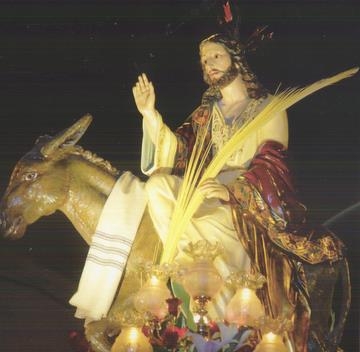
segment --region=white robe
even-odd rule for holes
[[[177,146],[177,140],[175,134],[163,123],[160,114],[151,124],[144,120],[143,126],[144,132],[143,137],[141,166],[144,173],[151,176],[146,183],[146,191],[148,195],[148,206],[155,228],[163,243],[165,243],[177,195],[182,181],[180,177],[169,175],[174,163]],[[225,279],[231,272],[250,269],[250,261],[239,240],[233,222],[230,206],[222,203],[216,199],[207,200],[199,207],[178,244],[178,254],[175,260],[180,263],[186,263],[189,259],[182,250],[188,243],[204,239],[212,243],[220,242],[224,250],[222,254],[217,257],[214,264],[221,276]],[[286,113],[281,113],[243,142],[236,154],[232,156],[217,178],[222,184],[228,184],[235,180],[246,168],[261,144],[267,140],[275,140],[287,146],[287,118]],[[209,314],[212,319],[223,319],[225,306],[234,293],[225,286],[214,299],[209,307]],[[224,131],[221,126],[222,120],[226,129],[224,119],[219,108],[214,104],[213,111],[212,137],[219,133],[223,139]],[[266,101],[262,104],[252,100],[244,112],[246,118],[252,118],[261,110]],[[216,136],[214,140],[221,144],[221,139]],[[229,132],[228,139],[233,136]],[[222,145],[217,145],[219,150]]]

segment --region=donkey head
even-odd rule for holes
[[[33,148],[18,161],[11,175],[9,183],[0,204],[0,217],[1,225],[0,230],[5,238],[16,239],[20,238],[25,234],[27,226],[37,221],[40,217],[52,214],[63,204],[68,196],[68,178],[65,159],[67,155],[67,150],[75,145],[85,132],[92,121],[91,115],[85,115],[71,126],[53,137],[49,136],[41,136],[36,142]]]

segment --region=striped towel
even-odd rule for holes
[[[101,319],[106,316],[115,296],[134,239],[140,222],[147,203],[147,198],[144,187],[144,183],[130,172],[125,172],[119,178],[106,202],[101,214],[86,260],[77,291],[69,301],[70,304],[77,307],[75,317],[84,319],[88,322]]]

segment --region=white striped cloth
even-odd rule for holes
[[[115,185],[103,208],[86,260],[77,291],[69,301],[70,304],[77,307],[75,317],[84,319],[88,322],[101,319],[106,316],[111,306],[124,270],[130,250],[147,203],[147,198],[144,187],[144,183],[130,172],[124,172]]]

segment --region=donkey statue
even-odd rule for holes
[[[27,226],[35,222],[41,217],[50,215],[57,211],[64,213],[84,240],[89,244],[106,200],[120,174],[111,164],[93,153],[83,149],[77,143],[87,129],[93,119],[90,115],[86,115],[71,126],[53,137],[47,136],[39,137],[33,148],[18,161],[13,171],[7,188],[0,204],[1,231],[4,237],[10,239],[19,239],[25,234]],[[340,342],[350,302],[350,285],[347,260],[342,259],[335,263],[325,263],[314,265],[302,264],[308,283],[307,289],[312,310],[308,351],[336,351]],[[131,297],[140,289],[140,280],[131,275],[132,269],[138,262],[139,257],[148,262],[157,261],[154,257],[155,248],[159,247],[159,240],[147,210],[145,210],[127,264],[117,296],[107,317],[85,325],[85,334],[93,350],[97,352],[110,351],[112,344],[107,332],[116,330],[116,314],[132,304]],[[342,301],[337,305],[339,313],[333,321],[333,297],[338,281],[342,282]]]

